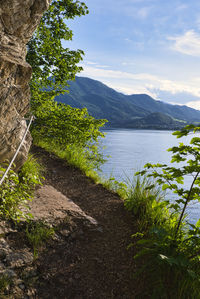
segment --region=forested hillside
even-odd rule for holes
[[[69,81],[69,93],[65,93],[64,95],[60,95],[56,98],[58,102],[60,102],[71,105],[73,107],[81,108],[86,107],[89,113],[96,118],[105,118],[109,121],[108,125],[112,127],[146,128],[159,128],[164,129],[168,128],[170,129],[182,127],[188,123],[200,122],[200,111],[185,106],[173,105],[158,101],[145,94],[123,95],[125,94],[120,93],[98,81],[84,77],[76,77],[76,81]],[[152,117],[145,118],[152,113],[153,113]]]

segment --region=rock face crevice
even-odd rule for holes
[[[0,163],[1,163],[7,160],[11,160],[22,139],[27,127],[23,116],[28,112],[29,108],[30,93],[29,84],[32,72],[31,67],[25,60],[26,52],[26,45],[39,23],[43,13],[48,7],[51,0],[0,0]],[[29,133],[16,159],[15,163],[18,169],[25,161],[31,144],[31,137]]]

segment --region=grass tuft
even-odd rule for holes
[[[50,227],[46,224],[42,222],[34,222],[36,223],[31,222],[26,228],[26,235],[29,243],[33,249],[34,256],[36,259],[38,255],[38,251],[42,246],[42,245],[53,237],[55,233],[55,230],[51,227]]]

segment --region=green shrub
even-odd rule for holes
[[[200,219],[195,225],[185,221],[187,207],[189,203],[196,200],[200,200],[200,138],[196,137],[191,139],[189,146],[182,143],[168,150],[172,152],[172,159],[171,163],[176,163],[176,167],[170,166],[163,164],[146,164],[145,169],[136,175],[145,175],[145,178],[141,184],[141,179],[137,180],[136,185],[133,189],[132,195],[126,200],[126,207],[134,212],[139,214],[139,218],[143,221],[141,227],[141,233],[133,235],[135,241],[130,246],[138,246],[138,253],[134,256],[140,262],[146,260],[142,268],[141,266],[141,272],[145,273],[145,276],[148,281],[148,294],[154,298],[164,298],[185,299],[189,298],[193,299],[200,298],[199,292],[200,288]],[[159,200],[154,190],[157,190],[157,185],[161,186],[163,190],[169,189],[174,192],[177,196],[173,202],[166,199]],[[178,138],[188,135],[192,129],[196,132],[200,130],[200,128],[194,128],[194,126],[188,126],[180,131],[174,133]],[[184,188],[184,178],[189,175],[192,177],[191,184],[189,189]],[[146,181],[148,177],[155,182],[149,186],[146,186]],[[180,166],[178,162],[186,162]]]
[[[126,196],[124,202],[126,209],[132,212],[137,219],[138,227],[143,232],[147,231],[151,226],[156,225],[162,225],[169,228],[175,226],[177,218],[177,213],[171,214],[168,208],[169,203],[164,200],[164,194],[159,186],[155,186],[149,178],[137,176],[135,180],[130,184],[130,182],[127,189]]]
[[[96,182],[100,182],[101,180],[98,174],[98,173],[94,170],[99,168],[101,164],[105,162],[105,160],[103,159],[101,154],[97,151],[97,153],[91,152],[89,147],[88,149],[80,146],[74,145],[66,145],[64,149],[60,147],[56,144],[53,142],[47,142],[43,140],[41,140],[36,142],[37,145],[43,148],[49,152],[53,153],[60,158],[67,161],[68,163],[69,164],[78,168],[84,172],[87,176],[91,178]]]
[[[175,298],[185,299],[189,298],[194,299],[199,298],[200,280],[200,269],[199,265],[200,263],[199,256],[193,255],[194,251],[193,245],[194,246],[198,244],[194,244],[198,240],[187,240],[189,235],[182,231],[182,237],[174,241],[174,230],[169,230],[165,229],[161,226],[152,226],[148,233],[139,235],[135,234],[132,238],[140,237],[139,241],[137,240],[129,246],[138,246],[138,252],[134,257],[138,262],[138,267],[140,267],[140,271],[138,275],[142,274],[145,275],[148,295],[152,298],[167,298],[177,299]],[[186,244],[188,241],[190,245]]]
[[[24,164],[19,173],[17,173],[11,169],[3,183],[0,187],[0,217],[3,218],[11,219],[16,222],[22,218],[32,217],[27,211],[28,206],[28,202],[32,199],[34,188],[37,184],[41,184],[41,167],[33,156],[29,156],[28,160]],[[2,177],[5,170],[4,168],[0,168],[1,176]]]
[[[21,182],[26,182],[30,188],[32,186],[34,191],[34,189],[35,185],[40,184],[41,184],[42,179],[45,179],[42,177],[42,173],[44,170],[44,168],[37,160],[33,155],[29,154],[28,158],[24,164],[23,165],[19,172],[19,177]]]

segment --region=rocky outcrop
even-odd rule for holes
[[[23,117],[28,112],[29,108],[30,91],[29,88],[29,81],[31,77],[31,69],[30,65],[26,63],[25,59],[26,53],[26,46],[38,24],[44,11],[49,7],[50,0],[0,0],[0,163],[12,158],[26,130],[26,122]],[[31,136],[28,134],[15,162],[16,166],[19,167],[23,164],[26,159],[31,143]]]
[[[50,185],[44,185],[36,190],[34,199],[29,205],[32,216],[36,220],[42,221],[51,225],[58,225],[63,222],[67,221],[71,231],[75,227],[79,226],[83,229],[84,227],[93,229],[99,225],[96,220],[90,216],[84,213],[84,211],[70,199]]]

